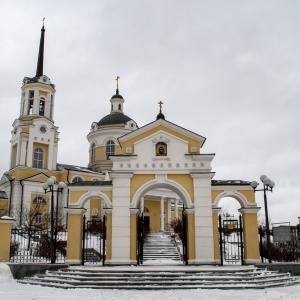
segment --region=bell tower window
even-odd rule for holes
[[[43,98],[40,99],[39,108],[39,114],[40,116],[44,116],[45,112],[45,99]]]
[[[111,140],[109,140],[106,144],[106,160],[107,160],[110,158],[108,157],[115,154],[115,142]]]
[[[34,96],[34,91],[32,90],[30,90],[29,93],[28,108],[27,113],[28,115],[32,115],[33,113]]]
[[[34,156],[33,167],[36,168],[41,168],[39,169],[43,168],[43,162],[44,152],[42,148],[36,148],[34,151]]]
[[[95,153],[96,147],[95,143],[93,143],[91,149],[91,162],[94,162],[95,160]]]
[[[121,104],[119,104],[118,107],[119,110],[121,110]]]

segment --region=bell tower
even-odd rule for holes
[[[51,83],[50,79],[45,75],[43,70],[44,52],[45,30],[43,23],[41,31],[40,43],[38,57],[36,73],[35,77],[24,77],[21,90],[20,117],[14,121],[13,126],[11,144],[11,150],[10,169],[19,166],[24,166],[36,169],[44,169],[51,170],[56,169],[58,141],[58,127],[54,126],[53,116],[55,92],[55,85]]]

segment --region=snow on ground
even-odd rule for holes
[[[26,285],[18,283],[13,279],[9,267],[5,264],[0,262],[0,299],[5,300],[90,300],[103,299],[108,300],[112,299],[119,300],[139,299],[148,300],[173,299],[171,300],[187,299],[192,300],[196,299],[223,300],[232,300],[236,299],[251,300],[284,300],[286,299],[291,300],[300,299],[300,285],[260,290],[207,290],[203,289],[193,290],[172,290],[148,291],[126,290],[117,290],[113,289],[109,290],[79,289],[72,289],[68,290],[30,285]]]

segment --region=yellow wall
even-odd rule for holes
[[[50,199],[49,195],[41,194],[32,194],[31,196],[31,200],[30,213],[28,217],[30,218],[30,222],[32,225],[39,226],[46,228],[48,227],[49,217],[49,213]],[[45,199],[46,200],[46,204],[34,204],[33,201],[36,197],[40,197],[39,196]],[[35,220],[35,216],[38,212],[39,213],[42,215],[42,223],[40,224],[36,224]]]
[[[219,237],[219,229],[218,215],[217,213],[213,213],[213,233],[214,251],[214,258],[216,259],[220,259],[220,254]]]
[[[70,190],[70,201],[68,202],[72,203],[76,203],[80,197],[86,193],[87,192],[86,190],[80,191],[74,191]]]
[[[237,192],[238,192],[245,196],[250,203],[255,203],[255,195],[254,190],[237,190]]]
[[[68,217],[68,230],[67,251],[67,255],[66,259],[70,261],[81,261],[82,257],[81,258],[82,252],[82,234],[83,218],[82,214],[70,214],[69,212]]]
[[[160,231],[160,201],[146,200],[144,200],[144,207],[146,207],[149,209],[149,213],[144,213],[144,217],[150,217],[150,229],[152,232],[156,232]]]
[[[90,199],[90,217],[93,217],[92,212],[94,208],[97,208],[98,210],[98,216],[96,217],[100,218],[101,214],[101,199],[97,198],[95,199]]]
[[[161,125],[151,129],[146,132],[135,137],[127,141],[123,144],[123,153],[126,154],[125,151],[126,151],[126,147],[132,147],[132,148],[134,152],[134,143],[135,143],[145,138],[150,135],[154,134],[161,130],[165,131],[166,132],[179,138],[188,142],[188,150],[190,154],[190,151],[191,147],[197,147],[197,149],[200,149],[200,142],[181,134],[176,131],[175,131],[164,126]]]
[[[135,214],[131,214],[130,217],[130,257],[131,261],[135,261],[137,258],[137,215]]]
[[[211,191],[212,199],[212,203],[213,203],[218,195],[224,192],[224,190],[213,190]]]
[[[187,238],[188,248],[188,259],[190,260],[195,259],[195,239],[194,214],[187,214],[187,222],[188,234]]]
[[[0,217],[3,216],[7,216],[8,214],[8,200],[6,199],[0,199]]]
[[[4,221],[0,220],[0,262],[9,262],[10,256],[10,248],[11,234],[11,230],[13,221]]]
[[[137,190],[144,184],[150,181],[155,179],[155,175],[153,174],[138,174],[140,175],[135,175],[129,180],[131,180],[130,189],[130,196],[132,200]]]
[[[193,182],[193,178],[188,174],[169,174],[168,177],[168,179],[172,180],[180,184],[188,193],[189,194],[192,201],[193,203],[194,199],[194,195]]]
[[[247,259],[254,259],[259,260],[260,256],[259,249],[258,228],[257,219],[257,214],[255,213],[244,213],[243,216],[243,228],[244,236],[243,234],[244,242],[244,258]]]

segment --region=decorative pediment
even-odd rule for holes
[[[156,144],[160,142],[163,143],[168,144],[170,141],[170,139],[163,136],[158,136],[160,137],[157,137],[152,140],[153,144]]]

